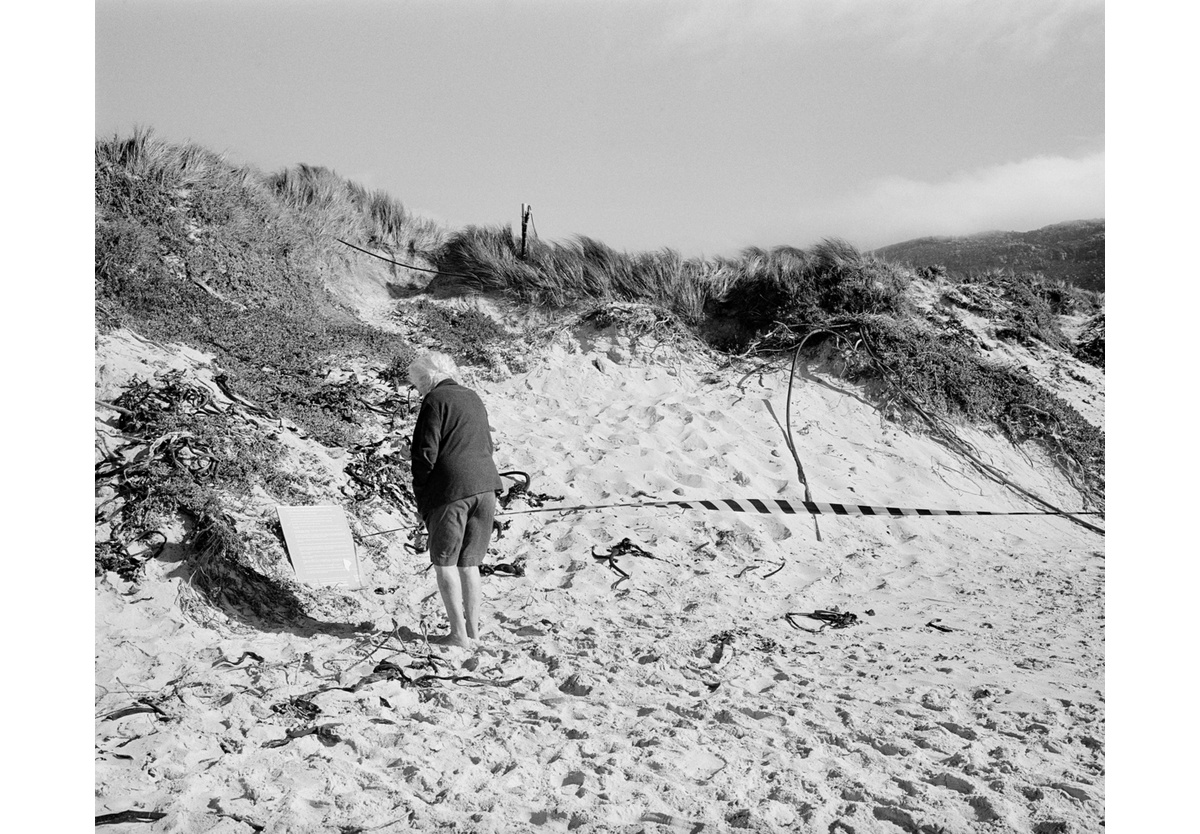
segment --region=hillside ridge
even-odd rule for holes
[[[1104,292],[1104,219],[1091,219],[1060,222],[1024,232],[996,230],[957,236],[925,236],[877,248],[872,253],[880,257],[917,268],[944,267],[952,276],[962,277],[994,271],[1027,271],[1041,273],[1048,278],[1065,281],[1083,289]]]

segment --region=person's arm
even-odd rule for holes
[[[424,488],[437,461],[442,431],[441,416],[437,409],[426,402],[420,410],[414,431],[411,449],[412,457],[411,465],[413,477],[413,491],[420,507]]]

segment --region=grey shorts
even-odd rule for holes
[[[434,508],[425,520],[429,535],[428,543],[431,562],[435,565],[466,567],[479,566],[483,562],[492,533],[496,502],[495,493],[489,491],[447,503]]]

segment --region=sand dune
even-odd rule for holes
[[[207,606],[190,590],[182,551],[168,548],[136,587],[111,574],[96,579],[96,814],[139,808],[165,814],[156,821],[113,826],[112,831],[821,831],[1095,831],[1104,817],[1104,539],[1059,517],[885,518],[756,515],[661,508],[617,508],[568,513],[508,514],[493,560],[524,565],[525,575],[485,578],[485,636],[474,654],[430,650],[418,636],[443,618],[430,572],[397,538],[383,558],[365,558],[367,588],[341,594],[327,621],[260,630]],[[466,375],[491,410],[500,468],[528,471],[533,492],[562,497],[546,506],[679,498],[804,497],[785,439],[787,372],[720,369],[701,352],[641,350],[612,330],[580,338],[566,333],[525,371],[494,380]],[[934,439],[884,419],[850,386],[815,369],[792,392],[792,433],[814,500],[912,507],[1008,510],[1036,509],[1010,490],[981,476]],[[961,429],[989,462],[1056,506],[1078,508],[1080,498],[1046,461],[985,431]],[[116,335],[101,339],[97,397],[169,355]],[[819,610],[853,614],[858,622],[842,629],[805,615]],[[377,672],[384,660],[421,686]],[[337,482],[336,455],[313,448]],[[155,709],[119,714],[153,693]],[[626,538],[635,550],[598,560]],[[203,376],[198,357],[171,359]]]

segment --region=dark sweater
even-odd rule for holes
[[[440,383],[424,397],[415,427],[412,442],[413,489],[419,514],[424,518],[436,507],[475,494],[502,489],[502,483],[492,457],[493,449],[487,412],[478,395],[448,378]]]

